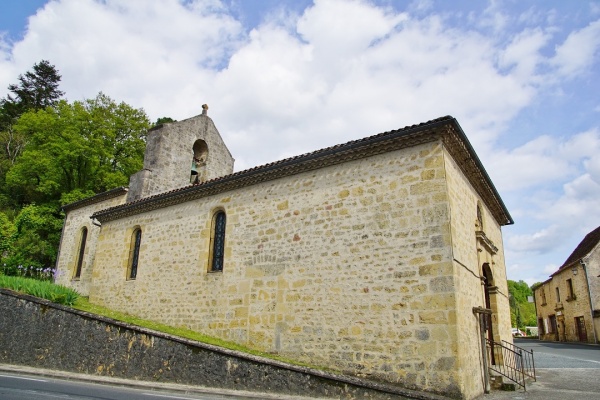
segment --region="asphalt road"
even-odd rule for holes
[[[522,339],[514,339],[515,345],[528,350],[533,350],[536,369],[537,368],[596,368],[600,369],[600,346],[586,345],[574,343],[541,342],[536,340]]]
[[[81,400],[172,400],[176,399],[189,400],[216,400],[251,399],[250,397],[229,395],[211,394],[190,394],[162,391],[157,391],[150,389],[138,389],[120,386],[68,380],[45,377],[34,377],[15,374],[1,373],[0,378],[0,399],[5,400],[54,400],[58,399]]]
[[[296,400],[310,400],[304,397],[279,395],[267,393],[257,393],[174,384],[151,382],[134,381],[116,378],[76,374],[60,371],[38,369],[24,366],[6,365],[0,364],[0,400],[55,400],[59,399],[78,400],[213,400],[255,400],[259,399]]]
[[[579,400],[600,400],[600,346],[569,343],[543,342],[525,339],[515,339],[515,345],[529,350],[533,350],[536,370],[537,381],[527,383],[526,392],[522,389],[512,392],[493,391],[492,393],[481,396],[480,400],[562,400],[566,399]]]

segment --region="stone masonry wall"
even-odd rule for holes
[[[70,210],[67,214],[63,227],[60,252],[57,261],[57,271],[55,281],[56,283],[70,286],[86,297],[89,293],[89,286],[92,274],[92,268],[97,241],[100,232],[100,228],[92,223],[90,216],[95,212],[107,208],[123,204],[126,198],[126,194],[86,206]],[[81,234],[84,227],[88,230],[80,279],[74,279],[78,258],[78,253],[81,240]]]
[[[396,399],[418,399],[443,400],[442,397],[413,392],[399,388],[297,366],[200,343],[145,329],[68,308],[26,295],[22,295],[0,288],[0,363],[18,365],[96,375],[155,382],[166,382],[238,390],[276,393],[324,398],[389,400]]]
[[[538,324],[541,317],[544,328],[544,333],[540,333],[540,339],[552,341],[580,341],[575,321],[576,317],[584,317],[587,338],[587,342],[593,343],[600,339],[597,334],[600,327],[600,317],[593,318],[592,308],[598,309],[600,298],[600,285],[597,277],[600,273],[600,245],[597,245],[584,259],[587,273],[578,262],[561,271],[557,271],[552,277],[534,291]],[[550,331],[550,316],[556,316],[558,332]],[[572,283],[574,297],[570,296],[570,291],[568,283],[569,278]],[[560,302],[557,297],[556,288],[560,292]],[[593,299],[590,305],[590,291]]]
[[[598,243],[585,259],[590,293],[591,291],[592,306],[594,313],[594,325],[596,342],[600,344],[600,243]]]
[[[103,223],[94,268],[90,301],[175,326],[182,326],[249,346],[351,374],[433,392],[472,398],[472,392],[463,393],[464,379],[473,379],[457,370],[457,345],[455,299],[452,294],[454,277],[442,145],[430,143],[256,185],[150,212]],[[217,210],[225,210],[227,217],[225,266],[223,273],[207,273],[212,215]],[[133,228],[139,227],[143,230],[137,279],[126,280],[127,262]]]
[[[580,340],[575,322],[575,318],[580,317],[584,318],[587,342],[594,343],[593,322],[590,305],[587,283],[585,274],[582,267],[577,264],[574,265],[576,273],[573,272],[574,268],[567,268],[554,275],[548,286],[547,295],[549,291],[553,300],[550,305],[554,310],[549,313],[557,315],[559,330],[559,340],[576,342]],[[571,279],[574,297],[570,297],[567,279]],[[556,297],[556,288],[559,288],[560,298],[560,302]]]
[[[494,277],[494,282],[498,287],[497,293],[491,296],[496,308],[493,318],[494,320],[495,340],[513,341],[510,331],[510,316],[501,230],[500,226],[460,170],[457,163],[447,154],[445,159],[445,171],[449,196],[452,245],[455,276],[453,294],[456,298],[457,338],[457,351],[460,356],[457,365],[470,379],[464,381],[465,385],[463,392],[477,395],[483,392],[484,382],[478,316],[472,313],[473,307],[485,307],[485,290],[480,277],[483,276],[482,266],[485,261],[490,264]],[[482,230],[498,249],[495,255],[490,254],[479,246],[476,237],[476,230]],[[483,228],[477,226],[477,205],[480,205],[484,224]]]
[[[206,162],[205,179],[209,180],[229,174],[233,172],[234,160],[226,146],[213,122],[208,116],[201,115],[176,123],[167,123],[152,130],[148,133],[143,170],[135,174],[131,178],[128,202],[185,186],[190,184],[190,173],[193,155],[193,146],[197,139],[204,140],[208,147],[208,158]]]

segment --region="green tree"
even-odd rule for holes
[[[0,102],[1,110],[1,120],[2,124],[11,124],[15,122],[18,117],[28,110],[39,110],[56,104],[64,93],[58,89],[61,77],[54,65],[50,64],[48,60],[43,60],[33,65],[33,71],[26,72],[25,75],[19,75],[19,83],[9,85],[8,88],[12,95],[10,94]]]
[[[0,271],[7,272],[7,268],[5,262],[9,255],[13,253],[14,246],[13,245],[16,230],[13,223],[10,219],[4,212],[0,212]]]
[[[14,126],[15,131],[30,138],[29,142],[21,155],[6,175],[6,184],[18,206],[31,203],[46,204],[53,201],[56,206],[62,197],[69,197],[71,192],[98,193],[128,183],[129,176],[142,167],[146,133],[151,124],[143,110],[134,108],[124,103],[117,104],[109,97],[101,93],[96,98],[80,102],[69,103],[61,100],[55,107],[34,111],[29,111],[22,115]]]
[[[516,282],[517,281],[508,280],[509,302],[511,314],[511,322],[514,327],[523,328],[526,326],[536,326],[536,318],[535,307],[533,303],[529,303],[529,297],[533,295],[532,289],[523,280]]]
[[[18,267],[37,268],[41,269],[46,268],[53,267],[56,260],[58,246],[62,224],[62,217],[55,207],[49,206],[40,206],[32,204],[23,208],[15,218],[11,241],[11,250],[3,260],[6,265],[5,270],[9,271],[16,272]]]
[[[160,117],[162,118],[158,118],[156,122],[155,121],[154,126],[157,126],[166,123],[170,123],[175,122],[177,121],[169,117]]]
[[[22,114],[30,110],[39,110],[49,106],[55,106],[63,93],[58,88],[61,77],[57,70],[47,60],[43,60],[33,66],[33,70],[19,76],[19,83],[9,85],[8,89],[12,93],[0,100],[0,187],[5,188],[4,180],[7,172],[22,153],[29,139],[27,135],[12,128],[14,124]],[[0,190],[0,207],[5,206],[10,193]]]
[[[4,193],[8,195],[0,209],[0,255],[4,272],[19,274],[19,266],[44,271],[54,266],[59,243],[63,217],[60,206],[127,183],[130,175],[142,168],[146,134],[151,125],[144,111],[122,103],[117,103],[101,92],[95,98],[71,103],[61,100],[53,106],[24,112],[11,127],[15,133],[28,138],[22,152],[7,171],[5,178]]]

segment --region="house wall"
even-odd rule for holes
[[[575,317],[584,317],[587,338],[584,342],[594,343],[594,322],[592,318],[585,272],[579,263],[574,265],[557,272],[546,282],[535,290],[537,315],[539,321],[540,317],[544,326],[543,334],[541,328],[539,336],[541,340],[576,342],[581,341],[576,326]],[[574,298],[569,296],[567,279],[571,279],[573,286]],[[557,330],[551,330],[550,316],[555,316],[557,323]],[[556,288],[560,291],[560,302],[557,297]],[[546,303],[543,302],[542,289],[545,293]]]
[[[55,283],[71,287],[78,291],[82,296],[88,296],[92,273],[92,269],[100,228],[92,223],[90,217],[94,212],[125,203],[126,193],[119,196],[68,211],[65,218],[60,245],[60,250],[56,265]],[[75,278],[76,268],[78,260],[81,237],[81,233],[84,226],[88,230],[80,278]]]
[[[442,144],[430,143],[256,185],[154,211],[103,223],[96,255],[90,301],[167,324],[181,326],[256,348],[351,374],[402,384],[406,387],[470,398],[482,392],[465,382],[473,377],[460,370],[457,325],[456,297],[454,284],[457,267],[453,265]],[[225,265],[223,273],[207,273],[212,214],[221,208],[227,215]],[[128,254],[134,227],[141,227],[142,237],[137,279],[126,280]],[[479,353],[479,349],[461,345],[462,351]],[[461,305],[472,316],[471,303]]]
[[[556,333],[552,330],[549,318],[550,315],[555,315],[554,306],[555,303],[554,296],[551,292],[551,280],[548,280],[535,288],[534,293],[535,302],[538,321],[538,331],[540,340],[549,340],[553,341],[557,340]]]
[[[575,264],[574,266],[560,271],[552,277],[551,284],[556,297],[556,288],[559,288],[560,296],[560,302],[555,296],[555,309],[559,326],[559,341],[582,341],[579,337],[575,321],[575,317],[583,317],[585,322],[585,329],[587,338],[586,342],[594,343],[594,338],[593,331],[594,327],[591,312],[586,275],[581,265]],[[570,297],[567,279],[571,279],[573,287],[574,296]]]
[[[595,317],[593,318],[595,330],[596,343],[600,342],[600,243],[598,243],[585,259],[586,266],[589,285],[592,301],[593,314]]]
[[[494,339],[512,341],[510,330],[510,316],[501,228],[462,172],[453,158],[446,154],[444,158],[445,171],[449,201],[450,223],[452,243],[453,271],[455,276],[453,294],[456,298],[457,340],[456,344],[459,357],[457,365],[465,375],[472,378],[464,381],[463,391],[469,393],[481,393],[484,386],[483,365],[478,317],[473,311],[473,307],[486,307],[485,294],[481,279],[483,275],[482,266],[485,261],[490,264],[494,278],[494,283],[497,287],[496,294],[491,296],[494,312],[492,316],[494,328]],[[489,254],[476,240],[476,230],[483,230],[488,238],[498,249],[495,254]],[[478,203],[481,207],[484,227],[477,226],[477,209]]]

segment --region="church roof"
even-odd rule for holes
[[[65,212],[68,211],[86,206],[126,194],[128,192],[128,188],[124,187],[118,187],[95,195],[72,203],[67,204],[62,206],[62,208]]]
[[[588,233],[575,249],[563,264],[552,276],[556,274],[562,270],[567,268],[574,263],[578,262],[591,252],[600,241],[600,226]]]
[[[200,184],[191,185],[148,197],[96,212],[92,217],[102,222],[116,219],[200,198],[251,185],[329,166],[439,140],[441,139],[447,149],[488,207],[499,224],[506,225],[514,223],[512,218],[462,129],[454,117],[446,116],[430,121],[375,135],[259,166],[207,181]]]

